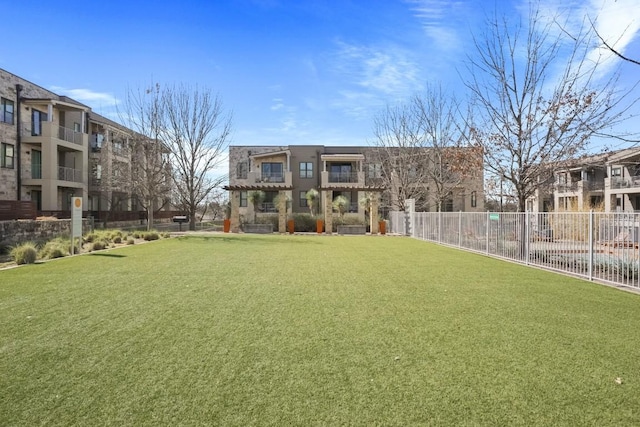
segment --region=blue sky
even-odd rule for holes
[[[0,49],[0,67],[47,88],[86,103],[96,111],[117,120],[115,104],[124,97],[127,89],[145,87],[152,81],[162,84],[184,83],[205,86],[219,93],[226,107],[234,113],[232,145],[321,144],[330,145],[363,145],[372,139],[373,117],[387,104],[399,103],[431,83],[465,96],[458,72],[464,72],[463,60],[473,51],[471,34],[483,32],[487,15],[495,11],[515,18],[529,11],[526,1],[438,0],[296,0],[133,1],[42,2],[38,0],[2,1],[4,39]],[[542,8],[557,11],[577,23],[585,14],[598,18],[599,32],[617,42],[616,47],[627,55],[640,59],[640,0],[608,0],[556,1],[542,0]],[[629,84],[640,79],[640,66],[624,66],[621,82]]]

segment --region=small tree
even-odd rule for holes
[[[265,199],[267,195],[261,190],[257,190],[255,191],[251,191],[247,196],[247,200],[253,205],[254,211],[254,224],[256,221],[257,213]]]
[[[363,196],[360,198],[359,202],[360,206],[364,208],[366,214],[370,215],[371,211],[373,195],[371,192],[365,192]]]
[[[317,190],[313,189],[311,189],[306,192],[305,197],[307,201],[307,204],[309,208],[311,217],[312,216],[314,216],[315,211],[315,207],[319,198],[319,194]]]
[[[281,202],[284,201],[285,206],[285,210],[288,212],[291,206],[291,198],[285,193],[279,193],[274,199],[274,203],[277,209],[279,207]]]
[[[334,209],[338,211],[340,218],[343,218],[344,214],[348,211],[350,205],[349,201],[346,197],[342,195],[338,195],[333,201],[332,205]]]

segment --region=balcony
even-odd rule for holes
[[[556,183],[555,186],[557,193],[568,193],[600,191],[604,191],[604,181],[576,181],[569,183]]]
[[[640,187],[640,177],[626,178],[613,177],[608,179],[609,183],[609,189],[621,189],[623,190],[628,189],[638,190]]]
[[[283,183],[285,182],[285,178],[284,173],[262,173],[260,176],[260,181],[258,182],[271,183]]]
[[[24,132],[23,137],[23,143],[39,144],[48,143],[52,141],[72,149],[80,150],[88,145],[88,135],[65,127],[59,126],[51,122],[41,122],[38,130],[32,127],[30,123],[23,123]]]
[[[247,174],[247,184],[263,184],[267,186],[286,187],[290,187],[292,184],[292,172],[287,172],[281,173],[279,172],[263,173],[260,171],[252,171]]]
[[[337,172],[321,171],[321,181],[322,187],[328,188],[332,187],[349,188],[355,188],[364,187],[365,183],[365,172]]]
[[[58,180],[63,181],[82,183],[82,171],[77,169],[59,166],[58,169]]]

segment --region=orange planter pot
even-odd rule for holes
[[[230,231],[230,221],[229,219],[225,219],[223,223],[223,229],[224,233],[229,233]]]
[[[324,221],[322,220],[317,220],[316,223],[317,233],[320,234],[323,232],[324,225]]]
[[[379,233],[383,235],[386,234],[386,221],[379,221]]]
[[[294,220],[289,220],[288,223],[288,230],[289,234],[293,234],[294,232]]]

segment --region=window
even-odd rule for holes
[[[239,162],[236,167],[236,178],[239,179],[247,179],[248,173],[248,166],[247,162]]]
[[[300,162],[300,178],[313,178],[313,163],[309,162]]]
[[[300,191],[299,196],[300,194],[300,201],[299,206],[302,207],[308,207],[308,205],[306,197],[306,191]]]
[[[47,121],[47,114],[36,109],[32,109],[32,136],[38,136],[42,135],[42,122]]]
[[[338,163],[334,163],[329,166],[329,181],[334,183],[339,182],[357,182],[357,176],[352,173],[352,165],[349,163],[342,164]]]
[[[13,124],[14,118],[14,105],[13,101],[4,98],[0,98],[0,121],[6,123]]]
[[[42,152],[39,150],[31,150],[31,177],[34,179],[42,179]]]
[[[262,169],[262,181],[267,182],[284,182],[283,165],[282,163],[262,163],[261,167]]]
[[[247,191],[240,191],[240,207],[247,207],[248,205],[248,195]]]
[[[74,132],[81,132],[81,128],[80,123],[74,122]]]
[[[471,194],[471,207],[477,207],[477,195],[476,191],[472,191]],[[530,210],[532,210],[531,208]]]
[[[567,180],[566,174],[564,173],[560,173],[558,176],[558,180],[559,184],[566,184]]]
[[[611,173],[612,177],[621,177],[621,168],[619,167],[615,167],[617,168],[612,168]]]
[[[1,143],[0,160],[0,166],[3,168],[14,169],[14,146],[6,143]]]
[[[371,178],[381,178],[382,176],[382,165],[379,163],[372,163],[367,165],[368,173],[368,177]]]

